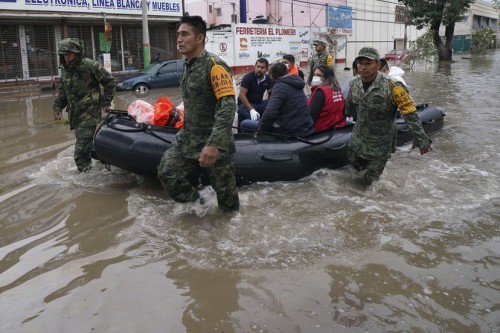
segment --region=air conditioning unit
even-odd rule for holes
[[[268,23],[268,19],[262,15],[259,15],[255,17],[252,21],[252,23],[259,24],[266,24]]]

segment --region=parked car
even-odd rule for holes
[[[181,59],[177,60],[164,61],[160,63],[153,64],[147,69],[129,76],[116,77],[117,84],[116,91],[133,91],[137,97],[143,97],[148,95],[152,89],[170,87],[176,87],[180,86],[180,80],[183,68],[184,60]]]
[[[410,52],[409,50],[401,49],[395,49],[390,51],[383,57],[388,61],[400,61],[407,56]]]

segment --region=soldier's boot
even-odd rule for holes
[[[91,154],[93,146],[93,135],[95,131],[96,126],[86,126],[79,128],[75,129],[76,140],[74,154],[74,160],[79,172],[85,172],[91,169],[92,161]]]
[[[371,185],[373,182],[378,180],[380,176],[383,172],[387,162],[387,160],[383,159],[379,159],[375,160],[372,160],[368,162],[366,174],[365,172],[364,177],[364,184],[367,186]]]

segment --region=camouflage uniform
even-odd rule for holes
[[[398,83],[389,77],[379,72],[365,94],[361,78],[357,77],[352,81],[346,105],[346,116],[355,117],[356,121],[352,133],[348,148],[348,159],[357,170],[368,170],[363,177],[367,186],[380,177],[391,154],[395,129],[394,121],[398,107],[414,137],[414,145],[421,148],[430,146],[431,141],[425,133],[413,102],[402,84]]]
[[[182,202],[194,201],[200,197],[197,190],[188,179],[188,176],[199,168],[198,160],[202,149],[206,146],[214,146],[218,148],[219,152],[218,158],[214,166],[206,169],[212,186],[217,194],[218,204],[223,211],[233,211],[239,209],[238,191],[236,186],[235,173],[232,157],[235,151],[234,139],[231,128],[236,108],[234,92],[232,88],[232,94],[217,99],[211,79],[211,71],[215,64],[222,66],[232,87],[232,80],[228,66],[222,59],[204,50],[191,64],[186,63],[181,81],[182,93],[185,110],[184,126],[177,134],[176,139],[169,149],[165,152],[158,167],[158,177],[163,186],[175,201]]]
[[[74,159],[79,171],[86,171],[91,165],[91,153],[93,137],[96,127],[101,119],[101,108],[110,106],[114,96],[116,83],[112,75],[100,64],[90,59],[84,57],[83,51],[83,47],[79,39],[73,38],[63,39],[59,44],[59,56],[62,72],[59,93],[53,105],[54,112],[61,112],[65,107],[69,117],[70,129],[75,129],[76,141],[74,155]],[[64,55],[71,52],[76,54],[76,59],[69,64],[64,60]],[[101,93],[101,84],[104,88],[104,94]]]
[[[310,63],[309,75],[308,76],[307,82],[309,85],[312,81],[313,75],[314,75],[314,71],[321,65],[326,65],[332,67],[333,67],[333,55],[329,54],[326,48],[326,43],[321,41],[315,41],[314,40],[313,45],[318,44],[322,44],[325,48],[323,52],[324,53],[318,54],[320,53],[315,53],[312,57]]]

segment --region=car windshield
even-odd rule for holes
[[[403,54],[403,50],[392,50],[388,53],[391,54]]]

